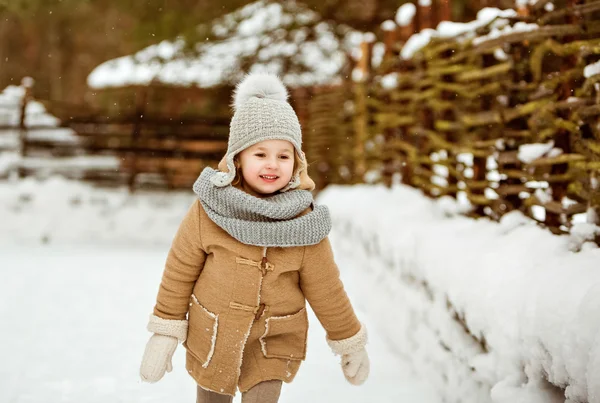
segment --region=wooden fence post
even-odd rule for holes
[[[139,150],[141,127],[146,104],[148,87],[140,87],[136,92],[136,103],[135,108],[134,123],[131,138],[131,150],[128,155],[128,165],[130,170],[128,180],[128,188],[130,193],[134,193],[136,178],[138,173],[137,164],[137,159]]]
[[[352,183],[363,183],[366,168],[365,145],[368,138],[368,124],[369,120],[367,103],[368,85],[371,73],[371,66],[372,50],[374,42],[365,40],[361,44],[361,57],[357,66],[359,72],[359,76],[354,85],[355,91],[354,95],[355,103],[355,129],[356,135],[353,154],[355,159],[354,173]]]
[[[365,143],[368,137],[368,111],[366,99],[367,97],[367,88],[364,82],[354,84],[355,117],[354,119],[356,138],[355,136],[354,150],[353,154],[355,161],[352,183],[363,183],[364,175],[366,171],[365,146]]]
[[[434,17],[433,13],[432,0],[418,0],[418,30],[421,31],[424,29],[430,29],[434,28]]]
[[[361,44],[361,57],[358,63],[357,67],[360,72],[360,82],[368,81],[371,74],[372,67],[371,64],[372,56],[374,41],[363,41]]]
[[[566,223],[567,219],[562,213],[553,212],[546,209],[545,224],[549,229],[556,233],[560,233],[560,226]],[[559,129],[556,133],[554,138],[555,142],[555,147],[560,149],[566,154],[570,153],[571,149],[570,132],[564,129]],[[552,193],[552,199],[558,203],[562,203],[562,199],[567,195],[568,181],[558,181],[548,183]],[[565,80],[559,88],[558,100],[566,100],[573,95],[574,83],[570,80]],[[578,55],[569,55],[564,58],[561,64],[561,73],[573,68],[577,63]],[[553,164],[549,175],[563,175],[567,173],[569,169],[569,163]],[[577,22],[578,17],[570,13],[566,20],[572,24]],[[572,112],[568,110],[563,112],[558,112],[560,118],[567,118]],[[572,8],[577,4],[578,0],[567,0],[567,7]],[[564,38],[565,43],[576,40],[576,36],[568,36]]]
[[[387,58],[397,56],[395,51],[399,33],[398,27],[395,23],[391,22],[390,23],[391,26],[386,26],[383,33],[384,37],[383,39],[385,51],[383,57],[385,61]]]
[[[24,88],[24,94],[21,103],[20,107],[19,130],[19,139],[20,147],[19,151],[20,155],[20,159],[23,160],[27,155],[28,147],[26,122],[27,106],[31,99],[32,89],[34,83],[33,79],[29,77],[25,77],[22,81],[22,85]],[[20,164],[17,170],[17,177],[22,178],[26,175]]]
[[[452,4],[451,0],[438,0],[438,13],[437,13],[439,22],[440,21],[452,21]]]
[[[398,33],[397,37],[402,44],[406,42],[410,36],[416,32],[416,6],[412,3],[405,3],[400,9],[400,19],[396,16],[396,22],[398,25]]]

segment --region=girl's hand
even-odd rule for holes
[[[360,385],[364,383],[368,377],[370,369],[370,363],[366,349],[362,348],[361,350],[353,353],[342,355],[342,368],[346,379],[353,385]]]
[[[178,343],[178,339],[174,337],[157,334],[152,335],[147,344],[142,360],[140,371],[140,376],[143,381],[153,383],[158,381],[164,376],[165,372],[172,372],[172,358]]]
[[[337,340],[326,339],[334,354],[342,356],[341,363],[345,378],[353,385],[360,385],[365,382],[368,377],[370,369],[370,363],[365,346],[367,343],[367,330],[362,324],[360,329],[355,335],[345,339]]]
[[[147,343],[142,360],[140,371],[140,376],[143,381],[153,383],[158,381],[164,376],[165,372],[170,372],[172,369],[172,357],[179,342],[183,342],[187,339],[188,324],[188,320],[173,320],[163,319],[154,315],[150,315],[150,319],[147,328],[149,331],[154,333]]]

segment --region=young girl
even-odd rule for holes
[[[282,382],[291,382],[305,357],[308,322],[305,301],[309,303],[327,333],[327,341],[333,352],[342,356],[342,371],[350,383],[358,385],[365,381],[369,372],[369,361],[365,348],[367,340],[366,330],[357,319],[343,287],[327,236],[332,225],[327,207],[314,205],[311,191],[315,185],[307,174],[305,157],[301,147],[301,128],[296,114],[288,103],[286,88],[276,76],[264,74],[249,75],[237,86],[234,97],[234,115],[231,122],[227,153],[216,170],[205,168],[193,187],[198,197],[181,223],[170,249],[154,309],[148,324],[148,330],[153,333],[145,349],[140,371],[143,381],[156,382],[172,369],[171,358],[180,340],[186,349],[186,368],[198,385],[197,402],[231,402],[239,387],[243,403],[273,403],[278,401]]]

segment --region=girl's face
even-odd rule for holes
[[[251,189],[259,194],[266,195],[274,193],[286,186],[290,181],[293,173],[294,165],[294,147],[289,141],[283,140],[265,140],[254,145],[246,149],[239,153],[239,161],[243,179]]]

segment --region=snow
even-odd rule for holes
[[[179,345],[173,359],[174,370],[156,384],[141,383],[138,373],[141,359],[149,334],[146,330],[146,322],[153,306],[169,245],[181,220],[194,198],[191,192],[128,194],[125,189],[96,189],[80,183],[56,178],[49,181],[0,182],[0,216],[4,220],[0,232],[0,266],[5,269],[0,286],[0,322],[10,325],[0,344],[0,354],[7,364],[0,369],[0,401],[20,403],[33,402],[137,402],[194,401],[195,385],[184,368],[185,350]],[[439,399],[428,383],[417,378],[407,360],[393,349],[393,340],[378,327],[374,316],[368,316],[357,299],[356,313],[369,330],[368,352],[371,360],[371,375],[362,387],[352,386],[344,379],[338,358],[332,354],[325,340],[325,333],[311,310],[307,358],[293,383],[283,385],[281,401],[299,403],[307,400],[363,403],[368,401],[438,403]],[[339,253],[338,263],[350,298],[362,292],[358,274],[362,269]],[[240,394],[233,401],[240,403]]]
[[[31,80],[27,77],[22,80],[22,86],[9,86],[0,93],[0,125],[16,127],[15,129],[0,132],[0,149],[0,163],[0,177],[6,175],[18,167],[38,169],[44,169],[49,172],[58,168],[65,169],[78,168],[99,169],[118,169],[121,163],[116,157],[104,156],[83,156],[64,158],[39,158],[27,156],[23,159],[19,152],[21,145],[20,131],[18,127],[20,122],[22,102],[25,95],[25,87],[32,84]],[[43,104],[34,100],[27,102],[25,113],[25,125],[27,129],[26,136],[27,140],[48,141],[56,143],[78,145],[82,140],[72,129],[59,127],[60,123],[59,119],[47,112]]]
[[[352,70],[351,77],[354,82],[361,82],[366,79],[366,75],[365,74],[360,68],[355,68]]]
[[[547,143],[539,143],[527,144],[519,146],[518,159],[522,162],[526,163],[530,163],[537,159],[542,157],[551,151],[554,156],[557,156],[557,152],[552,150],[554,149],[554,142],[555,141],[551,140]]]
[[[26,76],[23,84],[19,86],[11,85],[5,88],[0,94],[0,125],[5,125],[18,126],[20,121],[22,101],[25,94],[25,88],[28,80]],[[25,126],[29,127],[52,126],[56,126],[60,123],[57,118],[47,113],[44,106],[38,101],[33,100],[27,103],[26,111]],[[66,130],[59,135],[63,137],[69,137],[68,133],[73,134],[72,131]],[[69,138],[74,138],[74,135]]]
[[[370,43],[372,43],[376,41],[376,37],[374,33],[370,32],[366,32],[363,36],[364,41]]]
[[[514,27],[510,27],[508,19],[516,17],[516,11],[511,9],[501,10],[497,8],[486,7],[479,11],[475,20],[464,23],[460,23],[449,21],[441,21],[435,29],[425,29],[418,33],[412,35],[404,46],[401,54],[402,58],[407,59],[411,58],[414,54],[425,46],[434,38],[456,38],[461,41],[472,39],[474,44],[480,43],[486,40],[491,39],[514,32],[520,32],[538,28],[536,24],[525,24],[520,22],[516,23]],[[490,25],[491,30],[490,34],[480,37],[475,37],[477,29]]]
[[[519,8],[524,7],[531,6],[535,5],[538,1],[539,0],[516,0],[515,5]],[[550,2],[545,5],[546,8],[548,4],[553,4]]]
[[[575,224],[571,236],[555,236],[517,211],[506,214],[499,223],[484,219],[474,220],[461,216],[469,207],[448,197],[435,201],[424,197],[419,191],[398,184],[389,190],[379,185],[331,186],[319,195],[318,202],[329,206],[334,224],[331,236],[335,257],[356,310],[369,329],[372,376],[364,386],[356,389],[345,383],[336,359],[329,354],[323,331],[312,315],[308,359],[295,382],[284,386],[282,401],[299,402],[311,398],[330,401],[439,402],[438,394],[447,402],[476,403],[512,403],[599,402],[600,394],[600,272],[598,268],[600,249],[590,240],[600,232],[600,228],[592,223]],[[41,181],[31,179],[0,183],[0,266],[12,269],[0,282],[0,320],[12,325],[0,347],[0,355],[9,359],[0,376],[0,401],[101,402],[117,398],[127,401],[193,400],[193,385],[183,367],[183,350],[177,349],[174,372],[156,385],[141,384],[136,371],[148,336],[144,326],[156,292],[168,246],[181,219],[194,198],[191,192],[144,192],[131,195],[124,189],[100,189],[60,178]],[[468,163],[470,154],[462,154],[461,159]]]
[[[384,31],[395,31],[396,29],[396,25],[394,21],[390,20],[385,20],[381,25],[381,29]]]
[[[171,241],[173,234],[170,230],[180,221],[180,212],[187,209],[191,202],[191,196],[179,193],[136,193],[131,195],[126,188],[104,189],[91,187],[86,184],[55,177],[42,181],[31,177],[15,182],[0,182],[0,214],[3,218],[2,230],[0,234],[0,243],[11,241],[21,244],[31,242],[63,243],[68,245],[104,243],[151,244],[165,244]]]
[[[584,74],[585,78],[589,78],[595,75],[600,74],[600,60],[596,62],[586,66],[584,69]]]
[[[402,335],[393,339],[398,351],[412,360],[420,376],[435,384],[437,390],[450,402],[506,403],[598,401],[600,360],[600,273],[597,269],[600,250],[593,243],[582,240],[578,230],[571,236],[557,236],[537,226],[534,221],[515,211],[503,217],[501,223],[448,215],[446,203],[427,200],[417,190],[399,186],[389,189],[379,186],[362,185],[350,187],[329,187],[320,197],[320,201],[330,206],[333,216],[336,249],[361,268],[363,291],[360,301],[366,311],[378,314],[380,326],[389,334]],[[458,314],[474,337],[485,337],[487,351],[464,332],[462,326],[453,319],[453,312]],[[598,228],[589,225],[581,230],[587,240]],[[573,242],[581,244],[580,252],[572,253]],[[566,401],[563,392],[553,385],[565,386]]]
[[[496,59],[500,61],[504,61],[508,60],[509,57],[508,56],[501,48],[496,48],[494,51],[494,55]]]
[[[399,73],[395,72],[393,72],[385,75],[381,77],[381,84],[383,88],[390,89],[396,88],[398,85]]]
[[[547,188],[546,190],[539,188],[537,188],[534,193],[534,194],[540,202],[545,204],[550,202],[554,199],[552,199],[552,195],[548,193]]]
[[[507,25],[502,28],[493,28],[489,34],[482,36],[477,37],[473,39],[473,44],[477,45],[487,41],[511,34],[518,33],[528,32],[533,31],[539,29],[538,25],[534,23],[516,22],[514,26]]]
[[[420,31],[419,33],[411,35],[401,50],[401,57],[404,59],[408,59],[412,57],[416,52],[426,46],[430,42],[432,38],[437,37],[437,32],[432,29],[427,28]]]
[[[35,158],[31,157],[23,159],[20,165],[25,168],[40,170],[47,169],[50,171],[58,169],[65,169],[67,170],[77,168],[100,169],[107,169],[118,170],[120,166],[120,162],[117,157],[109,156],[97,156],[93,158],[90,158],[86,156],[75,156],[77,157],[57,158]]]
[[[258,57],[250,68],[250,72],[265,71],[281,75],[286,85],[293,86],[333,83],[340,81],[339,74],[344,65],[351,50],[359,46],[362,34],[347,27],[322,22],[315,24],[319,17],[316,13],[291,1],[276,3],[260,0],[245,6],[238,10],[214,21],[212,28],[215,39],[198,42],[192,55],[185,51],[185,40],[181,38],[153,45],[137,53],[105,62],[94,69],[88,77],[88,85],[93,88],[100,88],[129,85],[146,85],[154,81],[174,85],[208,87],[223,84],[234,84],[244,72],[240,67],[242,59]],[[291,70],[283,72],[284,60],[290,60]],[[342,41],[338,40],[336,35],[341,29],[344,33]],[[308,39],[310,33],[314,38]]]
[[[381,62],[382,62],[385,51],[385,46],[382,42],[378,42],[373,45],[371,65],[372,64],[373,67],[377,67],[380,66]]]
[[[399,7],[396,13],[395,18],[396,23],[400,26],[406,26],[410,24],[414,18],[416,14],[416,6],[412,3],[408,2],[410,3],[406,3]]]

